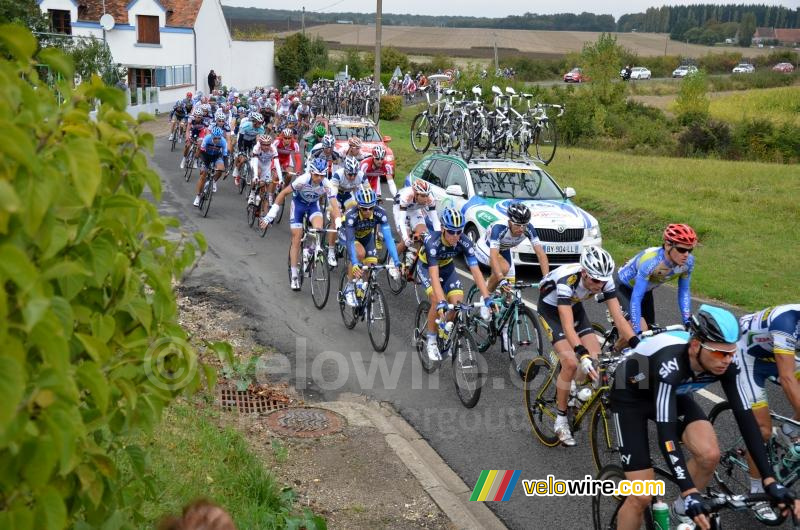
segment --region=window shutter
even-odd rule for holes
[[[160,44],[159,21],[157,16],[137,15],[138,43]]]

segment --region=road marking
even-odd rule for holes
[[[695,393],[716,404],[726,401],[719,396],[705,389],[700,389]],[[456,267],[456,272],[463,277],[472,280],[472,274],[464,271]],[[528,307],[537,312],[538,315],[537,307],[531,303],[523,299],[523,303]]]

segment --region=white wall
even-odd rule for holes
[[[223,77],[224,84],[244,90],[259,86],[273,86],[276,82],[276,78],[274,66],[274,41],[233,41],[232,53],[233,57],[232,66],[232,78],[236,80],[233,84]]]

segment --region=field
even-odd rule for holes
[[[711,100],[710,111],[712,117],[730,122],[738,121],[742,119],[761,118],[778,123],[791,123],[800,126],[800,87],[796,86],[746,91],[728,94]]]
[[[585,41],[595,42],[600,33],[591,32],[512,30],[483,28],[445,28],[402,26],[382,26],[382,44],[425,55],[438,53],[464,57],[489,57],[493,52],[495,38],[501,56],[520,52],[526,55],[542,57],[559,57],[571,52],[580,52]],[[641,56],[680,55],[697,57],[710,53],[720,53],[730,51],[745,51],[748,56],[768,55],[769,49],[746,49],[734,47],[710,47],[667,40],[666,34],[644,33],[617,33],[618,43],[636,52]],[[374,47],[375,26],[336,24],[325,24],[306,29],[306,34],[312,37],[318,35],[334,47]],[[277,37],[285,36],[292,32],[282,32]]]
[[[559,147],[555,160],[547,169],[562,186],[573,186],[577,191],[576,203],[599,218],[605,245],[619,263],[623,262],[645,247],[659,244],[660,233],[668,222],[687,222],[698,231],[700,242],[696,255],[698,265],[693,278],[692,288],[695,295],[718,299],[750,310],[780,303],[796,302],[796,290],[789,287],[800,284],[800,269],[796,268],[797,228],[800,224],[800,167],[789,165],[626,155],[618,153]],[[380,123],[381,131],[393,137],[391,145],[398,160],[397,173],[399,183],[420,157],[410,148],[408,132],[414,109],[405,109],[399,120]]]

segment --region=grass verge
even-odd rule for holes
[[[771,88],[734,93],[712,99],[709,110],[712,117],[721,120],[733,123],[745,119],[764,119],[779,124],[785,123],[800,124],[800,86],[791,87]]]
[[[796,302],[796,291],[785,287],[800,284],[800,269],[796,268],[797,233],[800,222],[800,167],[791,165],[629,155],[613,152],[559,147],[554,161],[548,170],[562,186],[573,186],[579,191],[575,202],[597,217],[603,233],[604,243],[620,265],[644,247],[658,245],[664,226],[670,222],[689,222],[698,232],[701,244],[696,252],[697,265],[692,284],[694,294],[753,309],[781,303]],[[398,120],[381,122],[381,131],[393,137],[391,145],[397,159],[396,168],[397,182],[401,183],[410,169],[421,157],[410,147],[409,134],[410,123],[418,109],[406,107]]]
[[[156,487],[160,493],[159,502],[147,505],[144,514],[147,521],[141,528],[152,528],[166,514],[181,514],[183,506],[200,497],[205,497],[223,506],[233,517],[238,529],[274,529],[290,527],[325,528],[324,520],[305,511],[299,518],[294,510],[295,493],[289,488],[281,488],[259,458],[251,452],[244,437],[233,428],[220,426],[218,412],[206,406],[179,401],[164,412],[163,420],[150,436],[142,436],[138,443],[149,448],[150,457],[149,468],[155,477]]]

